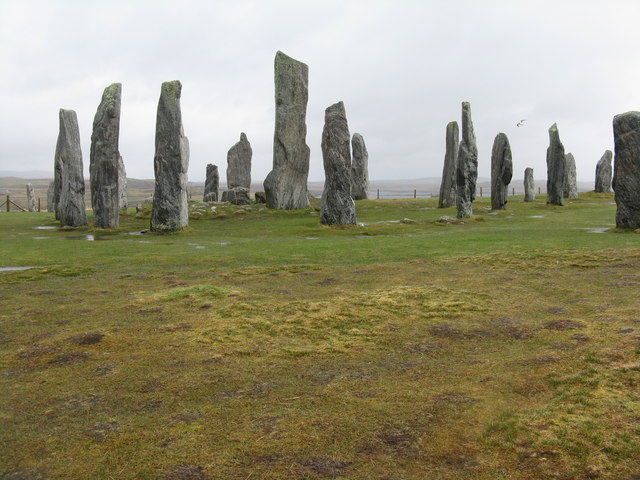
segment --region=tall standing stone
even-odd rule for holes
[[[477,177],[478,155],[474,130],[471,117],[470,104],[467,102],[462,102],[462,137],[459,148],[456,173],[457,193],[457,218],[471,218],[472,214],[472,203],[475,199],[475,194]]]
[[[533,168],[526,168],[524,174],[524,189],[525,193],[524,200],[526,202],[533,202],[535,199],[535,186],[533,172]]]
[[[567,153],[565,156],[565,181],[563,193],[564,198],[574,199],[578,198],[577,179],[576,166],[575,159],[572,153]]]
[[[459,144],[459,129],[457,121],[452,121],[447,124],[446,131],[446,145],[443,169],[439,197],[438,208],[447,208],[456,204],[457,192],[456,174]]]
[[[54,199],[55,181],[51,181],[49,184],[47,192],[47,212],[51,213],[55,211]]]
[[[206,168],[206,175],[204,191],[203,201],[208,202],[218,202],[219,179],[219,175],[218,168],[215,164],[208,164]]]
[[[227,186],[229,190],[239,187],[243,187],[249,190],[251,185],[251,167],[252,151],[251,146],[247,138],[245,133],[241,133],[240,137],[240,141],[235,144],[228,152],[227,157]]]
[[[275,58],[275,102],[276,106],[273,163],[273,168],[264,181],[264,187],[268,207],[276,209],[300,209],[308,206],[307,185],[310,150],[306,143],[306,110],[308,98],[308,66],[278,51]]]
[[[351,195],[354,200],[362,200],[368,198],[369,183],[368,170],[368,152],[363,137],[358,133],[354,133],[351,142],[353,155],[351,169]]]
[[[613,125],[615,148],[613,186],[617,208],[616,215],[616,227],[623,229],[640,229],[640,112],[632,111],[614,116]]]
[[[565,154],[564,147],[560,140],[558,129],[555,123],[549,129],[550,144],[547,150],[546,160],[547,166],[547,204],[562,206],[564,203],[563,199],[566,170],[565,163]]]
[[[513,173],[512,154],[507,136],[503,133],[499,133],[495,138],[492,150],[491,163],[491,204],[493,210],[505,210],[508,202],[508,189]]]
[[[596,168],[595,191],[600,193],[611,192],[612,172],[612,160],[613,154],[610,150],[606,150],[602,157],[598,162]]]
[[[126,171],[123,159],[120,154],[118,157],[118,174],[119,210],[126,210],[128,206],[127,187],[127,180]]]
[[[117,228],[119,224],[120,196],[119,181],[119,164],[120,154],[118,149],[121,102],[121,83],[115,83],[106,87],[94,118],[90,154],[90,172],[91,198],[94,226],[98,228]]]
[[[180,230],[188,225],[188,209],[187,174],[189,159],[189,144],[183,130],[180,102],[182,86],[180,81],[163,82],[157,111],[154,164],[155,178],[155,185],[151,221],[151,230],[158,232],[171,232]]]
[[[27,210],[30,212],[36,212],[35,197],[34,188],[32,184],[28,183],[27,185],[26,183],[27,205]]]
[[[320,222],[325,225],[352,225],[356,223],[355,203],[351,195],[351,160],[350,137],[346,115],[343,102],[339,102],[325,109],[325,121],[321,145],[325,174],[325,183],[321,201]]]
[[[76,227],[86,225],[86,217],[84,197],[85,191],[85,186],[83,174],[83,164],[80,143],[79,130],[76,112],[72,110],[60,109],[59,114],[60,126],[55,155],[55,165],[60,167],[60,191],[56,207],[57,216],[62,226]]]

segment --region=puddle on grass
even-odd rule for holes
[[[40,230],[56,230],[59,228],[55,226],[35,226],[37,227],[33,227],[33,229]]]
[[[318,237],[304,237],[304,239],[311,240],[317,240],[320,238]]]
[[[32,237],[32,239],[39,240],[47,240],[51,237]]]
[[[526,217],[528,218],[544,218],[544,216],[542,215],[535,215],[531,216]]]
[[[115,238],[115,237],[111,235],[102,235],[98,236],[91,234],[85,234],[87,235],[73,236],[69,236],[65,237],[66,239],[71,240],[97,241],[110,240],[116,239]]]
[[[22,271],[34,268],[42,268],[42,266],[20,266],[16,267],[0,267],[0,272],[18,271]]]
[[[606,233],[609,229],[609,227],[589,227],[583,229],[587,231],[587,233],[600,233],[598,234]]]
[[[135,231],[133,232],[128,232],[122,233],[122,235],[131,236],[139,236],[143,235],[144,232],[140,231]]]
[[[222,246],[231,245],[231,242],[228,242],[225,241],[221,242],[216,242],[213,244]]]

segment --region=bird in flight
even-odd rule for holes
[[[527,120],[525,119],[523,119],[519,121],[516,125],[518,127],[523,126],[525,121]]]

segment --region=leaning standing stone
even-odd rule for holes
[[[49,184],[47,192],[47,212],[51,213],[55,211],[54,199],[55,181],[51,181]]]
[[[491,163],[491,204],[493,210],[505,210],[508,202],[508,187],[513,175],[512,156],[509,141],[505,133],[499,133],[495,138],[492,150]]]
[[[76,227],[86,225],[86,218],[84,197],[85,189],[82,155],[80,145],[79,131],[76,112],[72,110],[60,109],[59,113],[60,127],[55,156],[55,166],[60,165],[60,195],[57,201],[57,216],[62,226]]]
[[[352,225],[356,223],[355,204],[350,192],[351,161],[350,144],[350,136],[343,102],[339,102],[325,109],[325,123],[323,131],[321,145],[325,174],[325,183],[321,201],[320,222],[325,225]]]
[[[310,150],[306,143],[306,110],[308,98],[308,66],[278,51],[275,58],[275,100],[276,106],[273,163],[273,168],[264,181],[264,185],[268,207],[276,209],[300,209],[308,206],[307,189]]]
[[[613,124],[615,147],[613,186],[617,208],[616,215],[616,227],[623,229],[640,229],[640,112],[633,111],[614,116]]]
[[[563,194],[565,198],[573,199],[578,198],[576,165],[575,159],[571,152],[565,155],[565,184]]]
[[[188,140],[183,131],[180,103],[182,84],[177,81],[163,82],[157,112],[154,165],[155,177],[155,186],[151,222],[151,230],[158,232],[171,232],[180,230],[188,225],[187,173],[189,158],[189,147]]]
[[[368,174],[368,152],[363,137],[358,133],[354,133],[351,141],[353,154],[351,169],[351,195],[354,200],[362,200],[368,198],[369,181]]]
[[[456,204],[457,191],[456,176],[456,171],[459,143],[459,129],[457,121],[452,121],[447,124],[446,131],[446,148],[439,197],[438,208],[447,208]]]
[[[565,164],[565,156],[564,147],[560,140],[557,125],[554,123],[549,130],[550,145],[547,150],[546,160],[547,166],[547,204],[562,206],[564,204],[563,199],[566,169]]]
[[[115,83],[105,88],[101,101],[94,118],[90,154],[90,172],[91,198],[94,226],[98,228],[117,228],[119,224],[120,196],[119,183],[119,161],[120,155],[118,150],[121,96],[121,83]]]
[[[35,197],[33,185],[29,183],[30,184],[26,184],[27,204],[27,208],[29,212],[36,212]]]
[[[600,193],[611,192],[612,168],[611,162],[613,154],[610,150],[606,150],[604,154],[597,164],[596,168],[595,191]]]
[[[535,199],[535,186],[533,172],[533,168],[526,168],[524,174],[524,189],[525,193],[524,200],[526,202],[533,202]]]
[[[475,199],[475,194],[477,177],[478,155],[475,135],[471,118],[470,104],[467,102],[462,102],[462,139],[459,148],[456,173],[457,193],[457,218],[471,218],[472,214],[472,203]]]
[[[233,189],[237,187],[242,187],[249,190],[251,183],[251,167],[252,151],[251,146],[247,138],[245,133],[241,133],[240,140],[228,151],[227,158],[227,185],[229,190]]]
[[[119,210],[126,210],[128,206],[127,187],[127,182],[126,171],[122,156],[120,154],[118,157],[118,174]]]
[[[206,168],[206,177],[205,184],[203,201],[208,202],[218,202],[219,179],[219,175],[218,168],[215,164],[208,164]]]

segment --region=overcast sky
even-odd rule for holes
[[[324,179],[320,146],[325,107],[344,100],[351,133],[362,133],[368,148],[371,180],[440,177],[442,170],[447,122],[460,119],[462,101],[470,101],[479,152],[479,176],[490,177],[490,152],[497,132],[507,133],[513,152],[515,178],[522,178],[525,167],[533,167],[536,179],[545,179],[549,127],[556,121],[565,150],[575,155],[579,180],[593,180],[596,164],[606,149],[613,150],[612,119],[615,114],[640,109],[640,2],[636,0],[485,0],[387,0],[129,1],[0,0],[0,87],[3,113],[0,117],[0,170],[52,170],[60,108],[75,109],[80,124],[85,173],[88,179],[90,137],[93,118],[105,87],[117,81],[123,84],[120,148],[130,178],[153,178],[155,119],[161,82],[178,79],[182,82],[182,116],[191,149],[189,179],[203,181],[207,162],[219,165],[224,183],[227,152],[245,131],[253,149],[252,180],[262,180],[271,169],[274,120],[273,60],[277,49],[309,65],[308,144],[311,149],[310,181]],[[515,127],[520,119],[527,119],[523,127]]]

